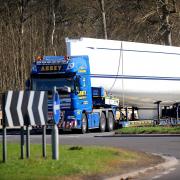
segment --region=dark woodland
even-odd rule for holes
[[[149,43],[168,45],[180,46],[180,0],[96,0],[0,0],[0,91],[1,93],[9,89],[24,89],[25,81],[28,78],[31,64],[35,56],[40,55],[66,55],[65,37],[74,38],[85,37],[100,38],[129,41]]]

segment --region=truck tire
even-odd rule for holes
[[[85,114],[83,112],[82,116],[82,120],[81,129],[81,133],[84,134],[87,132],[87,118]]]
[[[106,126],[107,124],[106,130],[109,132],[113,130],[114,128],[114,117],[112,112],[110,110],[108,113],[107,123]]]
[[[106,119],[105,114],[103,111],[101,114],[99,127],[100,131],[101,132],[105,132],[106,126]]]

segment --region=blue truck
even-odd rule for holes
[[[61,118],[58,127],[64,130],[77,130],[81,132],[81,133],[85,133],[89,130],[98,128],[101,132],[108,131],[112,131],[117,123],[116,115],[117,109],[118,111],[119,100],[110,96],[107,96],[105,91],[103,87],[91,87],[91,78],[89,60],[88,56],[74,56],[70,57],[60,56],[38,56],[35,60],[32,65],[28,88],[32,90],[39,90],[48,91],[48,121],[50,126],[52,121],[53,116],[52,103],[52,91],[55,86],[59,94],[60,100]]]

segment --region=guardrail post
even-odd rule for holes
[[[59,143],[58,132],[58,128],[56,124],[54,124],[52,130],[52,159],[57,160],[59,160]]]
[[[21,130],[21,159],[24,159],[24,127],[22,125]]]
[[[5,125],[3,125],[3,145],[2,143],[3,149],[3,162],[5,163],[7,160],[7,142],[6,137],[7,139],[6,135],[7,131]]]
[[[177,124],[179,117],[179,105],[180,104],[176,103],[176,124]]]
[[[3,127],[2,132],[2,148],[3,162],[5,163],[7,160],[7,135],[6,137],[7,133],[5,118],[5,94],[3,94],[2,97],[2,129]]]
[[[29,158],[30,156],[30,132],[29,125],[27,125],[26,128],[26,158]]]
[[[132,107],[132,119],[134,122],[135,118],[135,112],[134,114],[135,109],[136,108]]]
[[[126,121],[130,120],[128,118],[128,108],[127,106],[125,112],[126,110]]]
[[[160,113],[161,109],[160,105],[161,101],[158,101],[153,104],[157,104],[157,115],[158,113],[157,118],[157,124],[160,124]]]
[[[43,129],[42,136],[42,153],[44,158],[46,158],[46,125],[45,125],[41,128]]]
[[[54,123],[53,121],[52,134],[52,159],[57,160],[59,159],[59,132],[57,124],[59,123],[60,117],[60,102],[59,95],[56,89],[56,87],[54,87],[53,92],[53,119]]]

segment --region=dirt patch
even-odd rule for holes
[[[164,159],[157,155],[152,155],[147,153],[139,152],[135,152],[138,156],[139,157],[135,160],[132,160],[122,161],[118,163],[117,161],[111,161],[108,163],[109,167],[109,172],[108,170],[104,173],[100,174],[96,174],[85,176],[81,176],[65,177],[62,179],[67,180],[72,180],[70,179],[79,180],[84,180],[88,179],[93,180],[99,180],[115,176],[122,174],[128,173],[132,171],[138,170],[144,168],[154,166],[160,163],[164,162]]]
[[[122,163],[115,166],[114,165],[115,169],[115,172],[109,173],[101,179],[104,179],[105,177],[109,177],[118,175],[131,172],[132,171],[133,171],[143,168],[154,166],[160,163],[164,162],[164,158],[163,160],[160,156],[154,155],[149,154],[140,152],[135,152],[138,154],[138,158],[137,159],[133,161],[129,161],[128,163],[128,161],[122,162]]]

